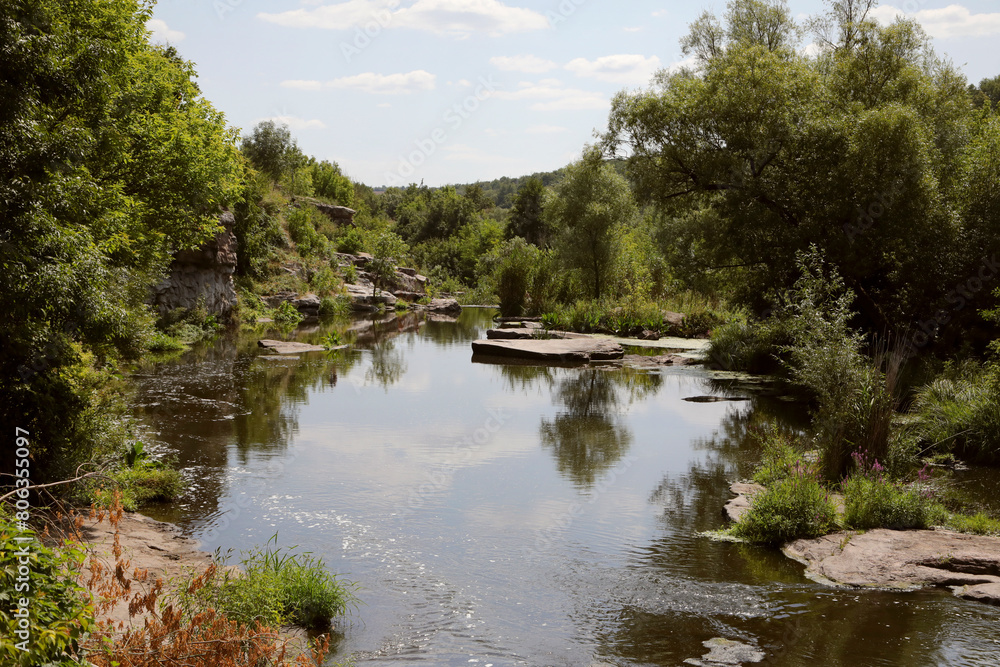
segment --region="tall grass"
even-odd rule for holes
[[[1000,366],[994,363],[984,367],[968,363],[949,367],[944,375],[918,391],[912,408],[917,418],[916,428],[925,450],[952,451],[959,456],[970,461],[994,465],[1000,464]]]
[[[908,485],[890,480],[885,470],[877,460],[869,461],[864,454],[856,454],[854,458],[857,466],[855,472],[842,483],[845,500],[845,523],[850,527],[863,530],[878,528],[886,528],[898,530],[911,529],[922,529],[944,520],[945,512],[941,505],[933,501],[931,494],[918,483]]]
[[[296,547],[284,548],[276,546],[277,534],[264,546],[241,553],[239,570],[226,566],[232,553],[216,554],[217,570],[204,587],[194,593],[196,599],[186,599],[186,607],[191,608],[207,603],[231,619],[248,624],[257,621],[267,626],[296,625],[313,630],[321,631],[329,628],[333,619],[347,613],[359,603],[355,595],[356,585],[341,580],[329,571],[323,560],[306,553],[295,553]]]

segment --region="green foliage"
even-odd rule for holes
[[[845,502],[845,522],[848,527],[863,530],[881,528],[900,530],[929,527],[943,518],[943,509],[931,500],[929,494],[917,484],[905,485],[899,482],[889,481],[877,460],[868,466],[860,455],[858,470],[843,482]]]
[[[516,237],[504,243],[497,251],[493,259],[492,283],[494,292],[499,300],[500,314],[505,317],[513,317],[525,314],[526,303],[538,261],[539,252],[536,247],[527,243],[523,238]]]
[[[70,547],[55,549],[45,546],[32,530],[21,531],[4,508],[0,508],[0,663],[14,667],[36,667],[40,665],[80,665],[80,642],[96,629],[93,609],[86,591],[76,582],[86,555],[82,549]],[[21,598],[27,602],[29,639],[18,637],[20,619],[14,616]],[[30,553],[30,575],[27,582],[19,580],[20,551],[24,548]],[[19,537],[31,538],[30,542],[18,542]],[[25,651],[16,646],[23,641]]]
[[[969,516],[958,514],[950,514],[945,522],[948,527],[959,532],[980,535],[987,535],[1000,536],[1000,521],[980,511],[979,513]]]
[[[335,242],[336,246],[338,252],[355,255],[362,251],[364,247],[361,235],[356,228],[348,227],[342,234],[338,236]]]
[[[712,367],[724,370],[749,372],[759,374],[773,374],[785,368],[782,364],[783,351],[791,342],[791,334],[781,319],[773,318],[758,322],[743,318],[737,318],[714,329],[707,355]]]
[[[1000,379],[1000,368],[995,363],[982,367],[968,363],[963,365],[949,365],[941,377],[919,389],[912,407],[917,419],[915,429],[925,450],[951,451],[968,460],[995,465],[1000,463]]]
[[[255,621],[273,627],[290,624],[317,631],[329,631],[332,620],[349,612],[358,602],[354,594],[355,585],[339,581],[337,575],[330,572],[322,559],[318,559],[306,552],[296,552],[297,547],[286,548],[276,547],[277,534],[265,546],[240,553],[240,572],[235,572],[226,565],[231,554],[216,554],[217,572],[208,581],[206,586],[194,594],[198,600],[186,599],[186,605],[192,609],[198,603],[207,603],[237,622],[251,624]]]
[[[801,538],[811,538],[823,535],[835,528],[836,508],[815,476],[804,472],[799,472],[775,483],[752,498],[748,509],[741,518],[731,529],[732,535],[754,543],[779,544]]]
[[[593,298],[600,299],[606,290],[614,255],[614,231],[617,225],[627,222],[636,212],[630,189],[626,181],[604,162],[600,150],[588,147],[582,160],[569,167],[565,178],[556,189],[556,197],[548,204],[547,212],[558,236],[556,246],[568,266],[581,272]]]
[[[87,359],[100,366],[116,355],[136,356],[144,350],[153,319],[145,305],[149,288],[159,281],[173,250],[198,246],[218,233],[217,214],[238,199],[240,168],[234,134],[226,128],[223,116],[199,95],[192,66],[170,49],[149,46],[147,39],[148,6],[134,0],[117,0],[105,3],[5,3],[0,11],[0,44],[4,44],[0,82],[0,215],[7,233],[0,247],[0,304],[7,315],[0,327],[0,424],[10,432],[16,426],[30,430],[36,443],[34,480],[41,483],[71,472],[101,444],[90,439],[102,430],[94,406],[101,387],[75,381],[89,372],[80,365]]]
[[[546,190],[541,179],[535,178],[530,178],[521,186],[513,200],[509,221],[505,234],[507,239],[521,237],[530,244],[540,247],[544,247],[548,244],[550,233],[544,213],[546,197]]]
[[[313,256],[326,257],[330,255],[330,244],[327,238],[317,232],[317,222],[322,221],[322,215],[311,206],[305,206],[296,209],[286,216],[286,220],[290,237],[295,242],[298,253],[303,257],[309,257]]]
[[[299,310],[289,301],[283,301],[279,307],[274,310],[272,315],[275,322],[286,324],[296,324],[302,321],[303,317]]]
[[[161,353],[177,352],[186,349],[185,343],[177,338],[158,331],[151,335],[147,344],[147,348],[150,352]]]
[[[795,440],[791,435],[770,428],[761,434],[762,444],[762,459],[753,476],[753,482],[768,487],[782,480],[804,471],[815,474],[814,466],[806,463],[795,445]]]
[[[287,125],[280,125],[272,120],[265,120],[257,124],[249,135],[242,138],[240,149],[256,170],[267,175],[275,183],[288,173],[294,171],[299,165],[302,155]]]
[[[235,223],[233,231],[237,240],[237,274],[257,279],[264,278],[267,272],[267,265],[273,254],[273,249],[285,244],[279,221],[279,212],[284,203],[284,199],[272,191],[269,178],[265,175],[249,169],[245,169],[240,199],[234,204],[233,211]]]
[[[379,234],[375,237],[371,247],[372,258],[367,266],[369,273],[373,276],[374,295],[380,287],[388,285],[394,280],[396,267],[401,262],[409,249],[405,241],[393,232],[386,231]]]
[[[929,316],[941,309],[958,328],[974,321],[974,309],[956,309],[947,301],[949,289],[975,275],[984,255],[998,250],[997,237],[985,232],[1000,219],[994,212],[989,223],[971,214],[979,201],[991,200],[996,191],[987,177],[969,182],[962,173],[990,173],[998,162],[973,158],[985,146],[995,153],[1000,140],[970,104],[964,79],[949,62],[936,58],[918,24],[903,19],[888,27],[861,21],[850,10],[866,3],[835,3],[831,17],[816,24],[827,37],[818,55],[807,55],[795,47],[801,32],[783,2],[740,0],[732,3],[722,21],[708,14],[697,21],[682,45],[696,60],[695,68],[659,73],[652,89],[621,92],[615,99],[602,147],[607,155],[628,154],[627,171],[640,201],[655,207],[664,226],[682,233],[662,237],[688,277],[730,286],[738,303],[762,311],[768,296],[790,288],[796,279],[794,256],[814,243],[859,297],[857,321],[878,330],[905,329],[920,312]]]
[[[318,162],[311,160],[310,165],[312,186],[314,195],[336,205],[350,207],[354,205],[355,197],[354,185],[342,172],[338,164],[327,161]]]

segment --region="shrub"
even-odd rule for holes
[[[241,554],[241,573],[226,567],[230,554],[216,554],[216,569],[203,588],[192,597],[187,597],[184,602],[189,608],[207,603],[237,622],[248,624],[256,621],[271,626],[291,624],[319,631],[328,629],[334,618],[345,614],[357,604],[353,584],[342,582],[328,570],[324,562],[308,553],[295,553],[295,547],[288,549],[276,547],[276,535],[262,548],[256,548]]]
[[[361,236],[356,228],[350,227],[341,235],[336,240],[336,245],[338,252],[355,255],[363,250],[363,241]]]
[[[885,470],[876,459],[869,463],[864,453],[856,453],[854,457],[858,469],[842,483],[845,499],[845,523],[852,528],[861,529],[888,528],[898,530],[929,527],[935,517],[940,517],[940,508],[918,484],[905,485],[888,479]]]
[[[758,374],[774,374],[782,369],[783,348],[791,342],[790,334],[780,321],[772,320],[761,322],[752,322],[745,319],[735,319],[714,329],[707,355],[712,367],[722,370],[740,371]]]
[[[780,432],[771,427],[767,427],[760,435],[763,449],[762,460],[753,476],[753,481],[766,487],[792,476],[797,472],[809,468],[802,460],[801,454],[795,448],[793,438],[788,434]]]
[[[43,545],[32,530],[21,530],[15,521],[0,507],[0,598],[4,599],[0,611],[0,664],[16,667],[34,667],[38,665],[79,665],[80,643],[95,627],[93,608],[85,591],[76,581],[85,556],[83,550],[70,545],[56,550]],[[26,546],[31,554],[30,591],[18,590],[19,551]],[[29,603],[27,607],[30,638],[25,640],[18,636],[20,619],[14,616],[17,607],[16,603],[23,596]],[[18,538],[30,538],[31,542],[21,542]]]
[[[981,368],[973,364],[948,367],[943,376],[919,390],[912,407],[917,416],[917,431],[925,447],[953,451],[961,457],[974,461],[989,464],[1000,464],[1000,366],[993,364]]]
[[[277,322],[287,324],[296,324],[301,321],[303,317],[299,310],[289,301],[283,301],[279,307],[274,310],[273,315],[273,319]]]
[[[733,535],[754,543],[778,544],[801,538],[818,537],[831,531],[835,527],[836,509],[828,495],[815,476],[798,470],[791,476],[777,482],[752,498],[749,508],[731,530]]]
[[[147,344],[147,348],[150,352],[159,353],[173,352],[180,351],[185,349],[185,344],[178,339],[158,331],[152,334]]]

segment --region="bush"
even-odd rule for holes
[[[335,241],[338,252],[354,255],[356,255],[363,250],[363,241],[361,235],[356,228],[350,227],[342,234]]]
[[[226,566],[230,554],[216,554],[217,568],[205,587],[195,593],[196,599],[187,598],[185,603],[189,608],[208,603],[231,619],[246,624],[257,622],[274,627],[291,624],[318,631],[327,630],[335,617],[344,615],[357,604],[353,584],[343,583],[328,570],[324,562],[306,553],[295,553],[295,547],[285,549],[275,546],[277,534],[262,548],[256,548],[241,554],[241,572],[235,572]]]
[[[774,319],[761,322],[752,322],[745,319],[736,319],[716,328],[713,332],[707,355],[713,368],[722,370],[737,371],[759,374],[775,374],[782,370],[783,348],[791,342],[791,336],[781,321]]]
[[[827,534],[835,527],[836,510],[827,493],[814,475],[799,471],[791,476],[777,482],[751,499],[749,508],[731,530],[732,535],[755,543],[778,544],[801,538],[812,538]]]
[[[917,391],[912,410],[918,415],[916,429],[924,447],[953,452],[966,459],[987,464],[1000,464],[1000,367],[993,363],[984,368],[971,364],[947,367],[943,376]]]
[[[81,548],[67,547],[55,550],[42,544],[33,531],[21,529],[4,509],[0,508],[0,595],[3,601],[0,611],[0,664],[16,667],[35,667],[39,665],[79,665],[80,643],[96,627],[88,594],[77,582],[85,554]],[[30,583],[30,591],[18,590],[19,551],[26,546],[32,555]],[[29,601],[27,608],[30,639],[25,640],[17,635],[20,619],[15,617],[16,603],[22,596]],[[18,538],[32,538],[30,542],[19,542]],[[24,641],[20,648],[16,645]]]
[[[843,484],[845,499],[845,522],[848,527],[863,530],[881,528],[900,530],[929,527],[939,512],[939,507],[923,494],[917,486],[888,481],[883,475],[870,472],[866,474],[857,473],[848,478]]]
[[[299,310],[289,301],[283,301],[280,306],[273,311],[273,318],[275,322],[286,324],[296,324],[304,319]]]
[[[529,289],[532,283],[539,252],[536,247],[528,244],[523,238],[516,237],[504,243],[497,251],[491,281],[494,287],[493,291],[499,298],[500,314],[505,317],[516,317],[524,314]]]
[[[758,436],[761,440],[763,449],[762,460],[753,476],[753,482],[768,487],[803,470],[807,470],[810,466],[806,464],[794,445],[794,438],[788,434],[780,432],[772,427],[768,427]],[[816,472],[809,469],[810,474]]]

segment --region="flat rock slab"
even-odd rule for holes
[[[765,487],[757,484],[739,483],[735,483],[730,486],[730,491],[737,496],[725,504],[724,513],[732,522],[737,522],[748,509],[753,496],[765,490]]]
[[[692,339],[668,337],[664,337],[657,340],[645,340],[630,338],[623,338],[598,334],[581,334],[599,340],[609,340],[616,343],[627,346],[671,350],[682,350],[701,353],[706,352],[710,345],[710,339]]]
[[[491,329],[487,331],[487,339],[492,340],[532,340],[536,338],[533,330],[522,328],[501,328],[499,329]]]
[[[709,653],[703,655],[701,659],[686,659],[683,663],[703,667],[738,666],[747,663],[760,663],[765,657],[765,653],[750,645],[740,642],[723,638],[716,638],[703,642],[704,646],[709,649]]]
[[[296,354],[308,352],[317,352],[325,351],[325,347],[302,343],[271,340],[259,340],[257,346],[271,351],[277,354]]]
[[[651,369],[675,366],[689,366],[699,364],[696,360],[686,356],[675,354],[667,354],[655,356],[637,355],[625,354],[624,359],[625,365],[633,368],[644,369]]]
[[[848,586],[909,589],[928,586],[951,587],[957,595],[1000,604],[1000,538],[962,534],[944,530],[923,530],[901,531],[879,529],[861,533],[841,532],[814,539],[795,541],[784,546],[785,554],[805,564],[807,576],[821,582]]]
[[[480,340],[472,343],[474,357],[475,355],[558,362],[572,362],[587,363],[591,361],[605,361],[623,359],[625,350],[619,345],[610,341],[595,339],[568,339],[566,340]]]

